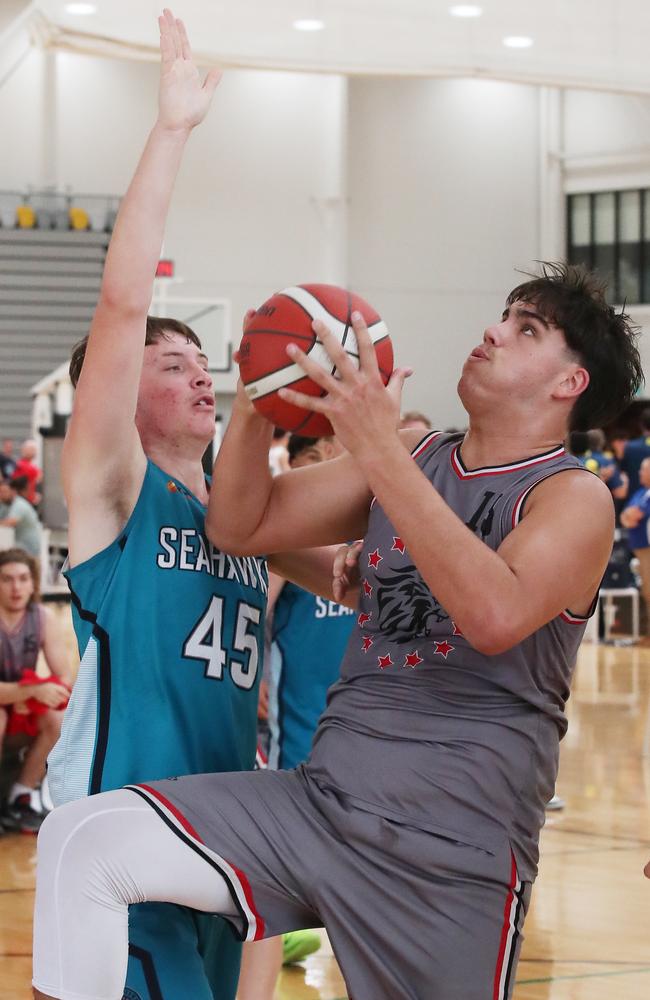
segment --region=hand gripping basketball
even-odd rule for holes
[[[332,434],[332,427],[325,414],[309,407],[298,407],[279,395],[280,388],[289,386],[307,396],[321,397],[325,391],[303,371],[299,364],[290,362],[285,349],[290,343],[298,344],[309,358],[323,366],[334,376],[338,372],[313,325],[314,320],[319,319],[331,333],[346,357],[357,367],[359,362],[359,352],[351,314],[356,311],[363,316],[377,361],[377,370],[383,383],[388,383],[393,367],[393,352],[386,325],[371,305],[359,296],[341,287],[319,284],[310,284],[290,287],[273,296],[254,312],[247,314],[244,325],[244,334],[237,356],[246,393],[258,411],[276,425],[306,436],[318,436]]]

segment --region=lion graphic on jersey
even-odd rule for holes
[[[383,575],[376,574],[378,611],[378,624],[381,631],[387,635],[394,636],[400,634],[427,637],[431,632],[431,624],[448,620],[449,616],[426,586],[415,566],[410,565],[398,570],[389,570]]]

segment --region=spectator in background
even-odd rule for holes
[[[38,566],[36,560],[22,549],[14,548],[0,553],[0,754],[4,746],[28,747],[17,778],[12,785],[0,816],[0,826],[5,829],[27,833],[37,833],[43,818],[42,802],[38,790],[44,778],[47,756],[60,734],[62,716],[72,682],[72,675],[59,625],[52,611],[39,602]],[[51,678],[36,675],[37,660],[42,650]]]
[[[646,611],[646,635],[645,642],[649,642],[650,630],[650,541],[649,530],[650,502],[650,456],[642,460],[639,471],[640,486],[631,496],[629,502],[620,515],[621,524],[628,529],[628,543],[639,562],[639,570],[641,578],[641,589]]]
[[[2,449],[0,452],[0,477],[4,479],[11,479],[15,472],[16,466],[16,462],[13,456],[13,440],[9,439],[4,439],[2,443]]]
[[[399,425],[400,429],[410,428],[419,429],[425,431],[433,429],[430,419],[425,415],[417,411],[408,411],[401,416]]]
[[[37,456],[37,447],[36,442],[32,439],[28,439],[23,442],[21,448],[20,457],[16,464],[15,472],[12,478],[21,477],[26,477],[28,482],[25,498],[33,505],[37,505],[41,498],[40,494],[37,490],[37,484],[41,482],[42,476],[42,470],[36,465],[34,461]]]
[[[273,440],[269,452],[269,466],[274,477],[290,470],[287,447],[290,436],[289,432],[279,427],[274,427]]]
[[[604,432],[598,428],[586,432],[586,436],[588,448],[582,455],[578,456],[586,468],[598,475],[607,485],[615,500],[622,500],[626,498],[628,491],[628,479],[626,474],[621,472],[614,455],[606,450],[606,438]]]
[[[12,481],[0,481],[0,526],[13,527],[16,546],[27,551],[32,556],[39,558],[41,553],[42,527],[37,514],[32,505],[19,493],[28,488],[28,482],[25,477],[15,477]]]
[[[650,456],[650,408],[646,408],[641,412],[640,420],[642,431],[642,435],[625,443],[620,461],[621,470],[626,473],[629,481],[629,495],[631,496],[638,490],[640,485],[639,472],[641,464],[645,458]]]

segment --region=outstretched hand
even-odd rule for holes
[[[193,62],[191,49],[184,23],[166,8],[158,20],[160,32],[161,70],[159,90],[159,124],[169,130],[190,130],[201,122],[206,114],[221,76],[221,71],[211,69],[202,84],[197,66]]]

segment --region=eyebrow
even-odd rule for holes
[[[186,356],[185,352],[175,351],[168,351],[163,353],[159,356],[164,357],[178,357],[185,358]],[[208,359],[206,355],[200,352],[196,356],[208,363]]]
[[[517,313],[522,317],[538,321],[546,330],[550,330],[550,324],[542,315],[532,310],[521,308],[517,308]]]

